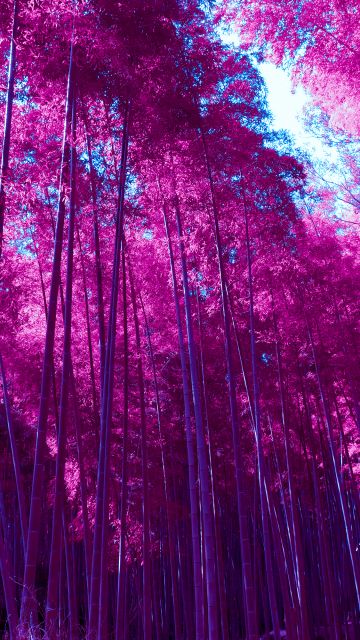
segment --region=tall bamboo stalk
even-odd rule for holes
[[[13,571],[8,551],[5,544],[3,536],[2,528],[0,525],[0,572],[2,581],[7,617],[7,623],[9,628],[10,640],[17,640],[18,636],[18,613],[16,604],[15,585],[13,579]]]
[[[169,492],[169,474],[167,461],[165,457],[164,444],[163,445],[164,438],[163,434],[161,412],[158,382],[151,336],[150,329],[145,308],[141,294],[139,294],[140,301],[144,317],[147,340],[154,385],[157,419],[161,456],[161,463],[163,479],[166,517],[166,525],[168,540],[170,567],[172,593],[174,622],[174,628],[175,640],[180,640],[181,633],[177,572],[175,552],[175,533],[169,506],[170,501]]]
[[[206,138],[202,129],[201,136],[203,145],[205,161],[210,190],[214,233],[218,263],[224,331],[224,339],[225,355],[229,392],[229,397],[234,457],[238,512],[239,518],[240,542],[242,558],[244,601],[247,635],[249,640],[255,640],[258,633],[256,618],[256,598],[253,581],[251,561],[251,553],[246,508],[246,493],[244,489],[244,475],[242,471],[236,391],[235,376],[234,377],[229,307],[220,233],[218,210],[215,195],[215,191]]]
[[[294,497],[294,485],[293,474],[290,456],[289,435],[289,429],[286,409],[283,376],[283,372],[279,337],[276,314],[273,301],[273,321],[275,337],[275,345],[278,375],[281,410],[281,418],[283,427],[288,484],[290,509],[290,520],[291,528],[294,563],[296,570],[298,595],[299,599],[301,626],[301,632],[304,638],[309,636],[309,631],[308,612],[306,595],[305,572],[304,559],[298,520]]]
[[[197,485],[195,465],[195,455],[191,423],[190,389],[189,388],[185,349],[184,335],[181,320],[177,278],[176,274],[174,256],[166,209],[165,203],[163,201],[163,214],[165,230],[168,245],[173,291],[178,338],[183,390],[185,427],[190,501],[191,527],[194,593],[195,611],[195,628],[196,640],[203,640],[204,636],[204,619],[201,564],[200,551],[200,535],[199,508],[197,494]]]
[[[13,21],[9,56],[8,77],[6,99],[4,130],[0,171],[0,261],[2,256],[2,251],[4,227],[5,203],[5,186],[9,163],[10,149],[11,127],[13,108],[16,60],[16,42],[18,27],[18,20],[19,4],[18,0],[14,0],[13,11]]]
[[[114,251],[112,283],[109,322],[101,402],[101,425],[97,485],[95,522],[91,582],[90,609],[88,635],[91,640],[102,637],[101,634],[105,633],[105,628],[107,617],[102,618],[102,608],[106,606],[107,568],[107,543],[108,525],[109,465],[111,430],[114,365],[119,277],[121,250],[123,235],[124,203],[128,144],[129,112],[129,104],[127,103],[125,112],[123,132],[118,202],[116,220],[116,231]]]
[[[175,213],[180,253],[181,269],[183,285],[185,313],[188,343],[188,347],[196,430],[196,436],[200,483],[200,490],[202,514],[204,531],[205,571],[207,602],[209,636],[210,640],[218,640],[218,613],[215,546],[214,525],[207,451],[205,440],[201,402],[201,396],[197,366],[196,352],[193,328],[187,267],[182,227],[179,201],[174,182],[173,187],[173,201]]]
[[[138,314],[136,295],[131,269],[129,269],[130,288],[135,327],[137,367],[140,408],[140,427],[142,459],[142,494],[143,516],[143,546],[142,550],[143,554],[142,562],[143,570],[143,593],[142,606],[143,628],[143,636],[144,640],[151,640],[152,636],[151,611],[151,581],[150,532],[149,497],[148,464],[146,423],[144,378],[142,361],[141,348],[140,328]]]
[[[102,385],[104,373],[105,359],[105,324],[103,292],[103,284],[99,228],[97,202],[97,195],[95,173],[92,157],[92,148],[86,112],[84,108],[83,112],[86,136],[86,140],[89,162],[91,191],[93,207],[93,234],[95,253],[95,264],[97,288],[97,299],[98,319],[99,333],[100,355],[100,386]]]
[[[26,553],[26,546],[28,531],[26,505],[22,479],[18,452],[18,448],[15,437],[8,392],[6,376],[2,355],[0,353],[0,371],[2,380],[6,418],[12,457],[12,462],[14,471],[16,486],[17,498],[20,520],[22,545],[24,552],[24,558]]]
[[[253,384],[254,412],[255,436],[258,461],[258,474],[260,498],[260,505],[263,535],[264,551],[270,608],[275,640],[280,640],[280,628],[275,588],[271,549],[270,526],[266,500],[265,471],[264,458],[262,442],[262,432],[260,410],[260,398],[257,368],[256,354],[253,284],[251,252],[247,205],[244,190],[243,192],[244,216],[245,227],[249,298],[250,347]]]
[[[89,299],[85,267],[79,228],[79,224],[76,224],[76,234],[79,247],[80,258],[82,278],[84,297],[86,326],[87,338],[89,355],[90,377],[91,381],[92,397],[94,416],[98,415],[98,403],[96,385],[93,350],[91,333],[91,329],[89,307]]]
[[[334,485],[336,488],[336,495],[342,516],[346,539],[354,582],[358,607],[360,611],[360,573],[356,551],[351,528],[348,506],[340,480],[335,451],[333,436],[332,424],[321,376],[313,337],[308,321],[306,318],[308,335],[315,366],[317,379],[321,401],[324,413],[327,437],[330,455],[330,459]]]
[[[123,323],[124,345],[124,372],[123,395],[124,399],[123,420],[123,436],[121,490],[120,529],[119,558],[117,592],[115,640],[124,640],[125,636],[125,617],[126,595],[125,591],[126,569],[125,549],[126,541],[126,520],[128,504],[128,438],[129,416],[129,347],[128,324],[127,293],[126,270],[125,251],[122,251],[122,271],[123,293]]]
[[[65,213],[65,189],[68,170],[69,145],[68,134],[72,111],[73,59],[73,44],[71,43],[67,88],[65,118],[61,159],[58,207],[51,281],[42,374],[40,404],[39,410],[34,470],[31,497],[28,536],[20,619],[25,629],[29,626],[31,613],[36,611],[37,605],[34,596],[34,588],[40,528],[46,440],[47,422],[50,400],[49,396],[53,356],[58,291],[60,282],[60,271]],[[35,612],[32,617],[35,624]]]
[[[60,399],[58,433],[57,441],[58,447],[56,461],[55,488],[55,498],[53,510],[52,536],[50,554],[48,584],[45,624],[45,631],[49,640],[55,640],[57,633],[57,624],[58,612],[57,608],[58,596],[58,575],[60,566],[62,521],[64,516],[65,492],[64,478],[66,454],[69,395],[71,379],[71,337],[73,285],[73,265],[76,195],[76,100],[73,96],[72,105],[72,142],[70,154],[70,209],[68,229],[66,286],[64,328],[63,362]],[[67,544],[66,535],[66,527],[64,526],[65,548]]]
[[[221,634],[223,640],[229,640],[229,634],[228,615],[226,597],[226,585],[223,562],[223,556],[219,517],[219,509],[217,499],[217,491],[214,474],[212,436],[209,421],[207,394],[206,388],[202,325],[201,318],[199,293],[198,288],[196,292],[199,335],[199,351],[201,376],[203,395],[206,435],[208,441],[209,463],[214,516],[215,532],[215,543],[217,563],[217,579],[219,599],[219,605],[221,624]]]

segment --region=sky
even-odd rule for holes
[[[270,111],[273,117],[272,126],[274,130],[285,130],[292,136],[295,148],[309,156],[314,174],[313,178],[332,186],[340,192],[347,179],[347,171],[343,158],[336,145],[330,146],[324,139],[320,130],[318,137],[305,126],[305,112],[307,108],[312,106],[312,98],[301,85],[293,88],[289,71],[283,69],[269,62],[257,64],[253,58],[253,63],[257,66],[265,82],[267,90],[267,100]],[[217,30],[224,43],[236,49],[240,47],[240,40],[238,34],[228,25],[220,25]],[[345,216],[347,220],[352,218],[354,214],[353,206],[346,204],[341,198],[336,200],[334,212],[336,216]]]
[[[296,91],[292,91],[290,77],[285,71],[268,62],[257,65],[265,81],[268,92],[268,103],[274,118],[273,125],[275,130],[285,129],[291,133],[294,137],[297,145],[302,147],[304,129],[301,123],[301,112],[308,99],[305,92],[302,88],[297,88]],[[226,28],[220,27],[218,29],[220,37],[225,44],[238,48],[240,44],[239,38],[235,31],[227,26]]]
[[[285,129],[292,134],[296,142],[297,146],[303,147],[304,143],[304,128],[302,124],[302,112],[304,107],[309,100],[303,88],[299,87],[294,91],[292,90],[290,77],[285,71],[268,62],[265,62],[259,65],[259,69],[265,81],[268,92],[268,102],[270,110],[273,115],[273,126],[275,130]]]
[[[302,86],[300,85],[293,89],[289,73],[282,69],[268,62],[263,62],[258,67],[265,81],[268,93],[267,99],[270,110],[273,116],[273,126],[274,130],[285,129],[293,136],[295,142],[295,146],[307,152],[318,160],[335,164],[339,160],[338,151],[334,148],[330,147],[319,138],[310,133],[305,127],[304,122],[304,110],[307,105],[311,105],[311,99]]]
[[[329,184],[336,188],[337,184],[341,193],[341,185],[346,184],[346,168],[342,158],[336,146],[331,147],[321,139],[321,134],[318,138],[306,128],[304,122],[304,109],[311,104],[311,98],[300,85],[293,90],[289,73],[271,63],[265,62],[258,66],[266,84],[268,93],[267,98],[269,107],[273,117],[273,126],[274,130],[285,129],[292,135],[296,147],[308,154],[312,161],[312,165],[320,180],[320,185],[323,179],[325,184]],[[334,203],[334,213],[336,218],[351,220],[354,215],[354,208],[339,198]]]
[[[294,137],[295,146],[320,160],[334,162],[338,161],[336,149],[331,149],[318,138],[305,129],[303,111],[307,104],[311,104],[311,98],[305,91],[303,87],[299,86],[293,90],[289,72],[267,61],[257,65],[264,79],[268,93],[267,98],[269,107],[273,117],[273,128],[277,130],[284,129]],[[227,25],[218,29],[219,34],[224,43],[235,48],[240,47],[240,40],[235,31]]]

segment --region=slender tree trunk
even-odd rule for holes
[[[73,540],[69,538],[66,520],[66,510],[64,505],[62,515],[63,533],[65,557],[66,569],[66,579],[69,619],[69,631],[71,640],[79,640],[79,634],[78,603],[75,582],[74,566],[73,557]],[[65,631],[60,627],[60,633]]]
[[[91,579],[91,565],[92,547],[87,500],[88,493],[86,479],[82,438],[81,420],[76,391],[73,369],[71,367],[71,386],[72,390],[75,416],[75,427],[77,454],[79,467],[79,478],[81,502],[84,539],[85,568],[86,576],[86,596],[87,604],[89,607]]]
[[[134,317],[136,341],[138,380],[140,403],[140,418],[142,462],[143,514],[143,558],[142,562],[143,568],[143,635],[144,640],[151,640],[152,635],[151,614],[151,577],[150,573],[151,569],[150,546],[149,509],[148,463],[146,425],[145,400],[144,380],[141,351],[141,347],[140,330],[138,316],[136,296],[131,269],[129,271],[131,295]]]
[[[62,248],[65,211],[65,185],[66,181],[69,145],[68,140],[68,129],[71,117],[72,103],[72,83],[73,45],[71,45],[66,104],[66,111],[61,162],[58,209],[53,262],[48,312],[41,386],[41,391],[34,468],[30,508],[27,549],[25,564],[24,584],[21,607],[21,622],[25,629],[29,626],[31,614],[33,611],[33,620],[37,606],[34,594],[34,588],[39,540],[44,474],[44,463],[46,444],[47,421],[49,409],[49,396],[52,366],[58,291],[60,282],[60,268]]]
[[[129,106],[127,103],[124,121],[118,203],[116,221],[116,232],[114,252],[112,284],[108,334],[104,369],[103,390],[101,400],[101,426],[97,486],[95,524],[91,578],[91,587],[88,637],[92,640],[104,637],[107,620],[102,614],[106,601],[107,563],[106,559],[108,526],[109,457],[110,453],[113,385],[115,346],[120,262],[123,233],[124,203],[128,143]]]
[[[290,456],[289,439],[289,430],[286,409],[281,355],[276,315],[274,307],[273,308],[273,320],[276,343],[275,343],[279,385],[281,408],[281,416],[284,435],[285,453],[287,472],[290,507],[290,520],[292,531],[293,555],[295,563],[300,611],[302,633],[302,637],[309,637],[308,611],[307,607],[304,560],[298,521],[298,516],[294,502],[294,486]]]
[[[118,168],[116,160],[116,155],[114,141],[113,133],[111,127],[111,123],[109,115],[109,106],[107,106],[104,100],[104,107],[106,122],[108,130],[110,141],[111,149],[113,158],[114,170],[114,174],[117,181],[118,178]]]
[[[243,194],[246,240],[246,248],[248,268],[249,304],[250,336],[250,343],[253,383],[254,412],[255,426],[255,436],[258,459],[258,469],[260,500],[260,505],[263,533],[265,563],[271,614],[275,640],[280,640],[280,630],[274,580],[273,567],[271,553],[271,547],[269,519],[266,502],[265,485],[265,472],[261,425],[259,387],[257,369],[255,342],[254,309],[251,253],[249,231],[247,208],[245,198]]]
[[[0,170],[0,261],[2,256],[3,235],[4,229],[5,201],[5,185],[9,163],[10,148],[11,126],[13,106],[16,58],[16,42],[18,26],[18,0],[14,0],[13,11],[13,22],[9,57],[8,78],[5,113],[4,132],[1,163]]]
[[[314,454],[313,461],[313,484],[315,496],[316,515],[318,527],[317,526],[319,541],[320,560],[321,566],[321,575],[324,593],[325,607],[326,615],[330,634],[333,639],[337,640],[340,638],[336,603],[333,590],[333,579],[331,573],[329,551],[324,528],[324,521],[316,467]]]
[[[179,525],[179,520],[175,513],[175,519],[174,526],[176,531],[177,543],[177,552],[179,572],[179,580],[183,605],[184,625],[184,636],[186,639],[195,638],[194,628],[192,616],[194,600],[192,591],[193,583],[192,577],[193,575],[193,563],[192,554],[187,552],[188,548],[184,551],[183,537],[187,542],[189,534],[186,521],[185,526],[185,535],[181,535],[184,534]],[[182,499],[185,500],[189,497],[182,492]],[[177,496],[173,486],[173,493],[175,500]],[[191,537],[191,528],[190,530],[190,539]]]
[[[335,310],[335,316],[337,324],[341,333],[344,337],[341,343],[341,347],[346,363],[346,367],[345,374],[349,382],[350,391],[353,402],[355,416],[355,420],[357,427],[360,433],[360,409],[359,394],[356,388],[356,384],[353,373],[354,365],[356,371],[356,363],[358,359],[358,351],[356,347],[355,341],[350,338],[354,338],[350,333],[349,327],[347,327],[346,322],[342,321],[335,296],[333,298]]]
[[[341,437],[345,452],[345,457],[347,465],[348,465],[351,482],[351,493],[359,515],[360,515],[360,498],[354,471],[347,440],[347,435],[344,430],[343,422],[335,393],[334,391],[334,400],[337,417],[337,421],[339,425]]]
[[[243,583],[246,625],[248,640],[256,640],[258,633],[256,618],[256,606],[251,563],[251,553],[246,510],[246,502],[244,486],[244,476],[242,472],[238,417],[235,378],[234,374],[230,325],[230,318],[224,266],[217,208],[214,186],[206,139],[202,130],[201,132],[206,166],[210,189],[213,217],[214,231],[218,262],[224,329],[224,336],[225,356],[229,389],[229,396],[234,456],[236,485],[240,535],[240,543],[242,558]]]
[[[305,410],[305,418],[306,432],[312,459],[311,469],[309,475],[312,479],[317,527],[317,532],[319,543],[320,567],[320,580],[323,587],[326,615],[329,628],[336,639],[340,637],[339,619],[335,594],[339,590],[336,584],[328,537],[327,516],[324,511],[322,498],[320,488],[319,473],[316,464],[316,451],[318,447],[314,439],[311,423],[311,417],[305,387],[299,370],[302,397]],[[321,439],[320,429],[318,428],[319,439]],[[322,460],[323,465],[325,469],[324,459]]]
[[[60,565],[62,521],[65,503],[65,488],[64,479],[66,452],[69,397],[71,374],[71,330],[72,316],[73,264],[75,217],[76,187],[76,104],[74,96],[72,102],[72,144],[70,156],[70,210],[68,232],[67,263],[64,332],[63,361],[58,432],[58,448],[56,462],[55,491],[55,499],[53,511],[52,539],[51,544],[45,624],[45,631],[49,640],[55,640],[56,636],[58,613],[57,605],[58,599],[58,577]]]
[[[231,301],[231,298],[228,286],[226,286],[227,296],[233,328],[235,339],[239,360],[245,391],[247,396],[250,416],[251,421],[253,429],[255,424],[254,416],[253,403],[250,391],[250,387],[244,365],[244,360],[241,347],[241,344],[238,331],[236,325],[234,314]]]
[[[270,416],[268,418],[271,437],[273,448],[276,469],[280,490],[281,502],[283,506],[283,512],[285,521],[285,525],[281,523],[281,519],[277,518],[282,534],[282,545],[284,549],[286,567],[290,585],[290,590],[292,601],[300,615],[299,598],[297,584],[296,580],[297,578],[292,544],[291,531],[288,515],[288,511],[286,507],[286,503],[284,487],[276,448],[274,440]],[[298,631],[301,631],[300,626]]]
[[[103,292],[101,255],[100,246],[99,229],[97,209],[97,196],[95,175],[95,171],[93,166],[91,140],[88,128],[87,118],[85,108],[84,110],[84,119],[86,135],[86,141],[88,153],[90,173],[91,192],[93,204],[93,231],[95,250],[95,261],[97,288],[97,301],[98,317],[99,333],[100,355],[100,387],[102,387],[104,373],[105,359],[105,322]]]
[[[265,489],[267,504],[273,536],[273,541],[275,552],[279,565],[279,575],[284,604],[285,621],[286,625],[286,631],[288,640],[296,640],[298,637],[295,612],[290,600],[290,593],[289,584],[285,569],[287,566],[284,545],[278,520],[273,501],[269,494],[267,486],[265,484]],[[308,638],[311,636],[302,635],[301,638]]]
[[[84,463],[84,456],[82,442],[82,437],[81,420],[78,403],[75,380],[72,363],[70,364],[71,387],[71,392],[73,397],[73,401],[75,417],[75,429],[77,450],[79,469],[79,478],[82,512],[84,539],[85,566],[87,591],[86,589],[87,600],[89,600],[90,594],[91,562],[91,540],[87,502],[87,488]],[[48,315],[45,287],[42,275],[42,270],[39,256],[34,242],[35,253],[37,258],[40,277],[45,316],[47,321],[47,313]],[[56,388],[55,369],[54,363],[52,359],[52,378],[55,422],[57,426],[59,423]],[[65,323],[65,305],[62,285],[60,280],[60,296],[63,319]],[[51,215],[52,228],[55,238],[55,227]],[[79,247],[81,252],[81,244]]]
[[[151,340],[151,336],[146,313],[142,298],[140,293],[140,300],[144,317],[151,365],[153,376],[158,427],[161,455],[161,460],[164,490],[166,517],[166,521],[168,541],[172,591],[174,622],[175,640],[180,640],[181,631],[180,628],[180,622],[179,599],[175,550],[175,533],[169,507],[169,491],[168,468],[164,450],[160,402],[158,384],[153,349]]]
[[[219,517],[219,510],[217,502],[217,494],[214,475],[213,456],[212,436],[209,423],[207,397],[205,378],[205,369],[203,353],[203,343],[201,318],[199,297],[199,293],[197,290],[197,304],[200,348],[199,350],[201,375],[205,416],[206,436],[208,441],[209,463],[213,504],[215,532],[215,543],[217,563],[217,578],[219,599],[219,603],[221,626],[221,632],[223,640],[229,640],[229,632],[227,608],[226,597],[226,587],[223,562],[223,556]]]
[[[79,248],[83,287],[85,308],[85,313],[87,337],[89,356],[90,373],[92,393],[92,397],[94,416],[98,416],[98,404],[96,387],[93,352],[92,343],[91,330],[89,308],[89,297],[87,287],[86,275],[83,255],[81,241],[78,224],[76,224],[76,231]]]
[[[205,568],[208,618],[209,640],[218,640],[218,615],[217,596],[216,563],[213,514],[207,452],[204,434],[200,390],[197,367],[195,343],[193,331],[187,268],[180,213],[180,207],[174,184],[174,203],[179,243],[183,284],[185,312],[188,341],[189,358],[195,418],[197,447],[200,481],[200,490],[205,546]]]
[[[345,531],[346,541],[350,559],[351,567],[353,575],[358,607],[360,610],[360,574],[355,546],[352,534],[348,508],[346,500],[339,476],[339,473],[336,459],[333,439],[332,426],[326,398],[320,374],[315,347],[311,330],[307,320],[307,324],[308,334],[314,361],[319,391],[324,413],[327,436],[329,448],[331,465],[334,485],[336,492],[338,502],[342,516]]]
[[[178,289],[173,250],[165,205],[163,202],[163,213],[166,236],[168,244],[175,307],[176,319],[178,333],[179,349],[182,377],[182,384],[184,401],[185,427],[187,454],[189,486],[190,502],[192,544],[194,597],[195,603],[195,630],[196,640],[204,640],[204,619],[201,566],[199,508],[197,496],[197,486],[195,466],[195,456],[191,422],[190,393],[186,361],[184,337],[182,327],[178,294]]]
[[[123,302],[123,321],[124,343],[124,381],[123,385],[124,407],[123,430],[122,484],[120,518],[120,537],[119,554],[118,577],[117,595],[116,618],[115,640],[124,640],[125,636],[124,620],[125,600],[126,562],[125,557],[126,534],[127,522],[126,524],[128,487],[128,436],[129,414],[129,350],[128,327],[127,292],[125,254],[123,250],[122,255]]]
[[[154,624],[156,632],[156,640],[161,640],[162,636],[162,632],[160,616],[160,608],[161,596],[159,592],[158,585],[159,587],[158,573],[155,569],[154,563],[152,563],[151,573],[152,575],[152,590],[153,596],[152,600],[153,608],[153,614]]]
[[[10,640],[17,640],[18,636],[17,631],[18,619],[18,615],[16,601],[15,587],[13,579],[13,569],[12,571],[9,555],[3,536],[2,528],[0,525],[0,571],[2,579],[3,590],[7,617],[7,623],[9,628]]]
[[[2,380],[6,418],[10,443],[14,473],[16,485],[17,497],[20,520],[22,544],[25,558],[27,537],[28,532],[27,523],[27,518],[25,498],[21,474],[17,443],[15,437],[8,394],[7,384],[3,360],[0,353],[0,369]]]

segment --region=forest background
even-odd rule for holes
[[[359,390],[359,135],[360,25],[358,0],[222,1],[166,0],[0,0],[0,120],[3,124],[0,176],[0,572],[0,635],[6,639],[227,640],[268,638],[354,640],[360,635]],[[288,133],[286,120],[271,114],[282,68],[298,95],[306,96],[301,124]]]

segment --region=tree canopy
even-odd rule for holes
[[[360,379],[358,366],[360,277],[358,223],[357,97],[359,81],[359,23],[357,2],[259,2],[255,0],[202,3],[191,0],[73,0],[0,0],[0,120],[3,124],[0,175],[0,573],[0,634],[13,640],[69,638],[73,640],[155,640],[355,639],[360,631],[359,501]],[[302,83],[314,102],[307,123],[331,145],[342,143],[346,180],[341,187],[316,179],[316,159],[301,156],[284,133],[273,131],[266,88],[258,63],[262,58],[291,67],[294,83]],[[219,24],[240,34],[240,47],[225,45]],[[340,216],[339,200],[352,214]]]

